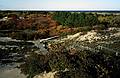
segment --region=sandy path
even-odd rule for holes
[[[9,70],[5,70],[2,72],[0,72],[0,78],[26,78],[26,76],[25,75],[20,73],[22,71],[18,70],[20,69],[14,68]]]

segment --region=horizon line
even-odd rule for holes
[[[83,11],[87,12],[88,11],[89,12],[90,11],[94,12],[92,11],[99,11],[97,12],[102,11],[116,11],[120,12],[120,9],[82,9],[78,10],[80,9],[75,10],[75,9],[73,10],[71,9],[72,10],[68,9],[70,10],[66,9],[61,10],[63,9],[57,9],[59,10],[53,9],[54,10],[50,9],[0,9],[0,11],[52,11],[50,12],[54,11],[52,12],[57,11],[70,11],[81,12],[85,12]]]

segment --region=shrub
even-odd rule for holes
[[[29,75],[29,78],[30,78],[35,75],[39,73],[41,73],[45,71],[58,71],[57,75],[56,73],[56,78],[89,78],[113,78],[120,77],[119,72],[120,74],[120,55],[116,56],[114,52],[109,52],[102,50],[99,51],[101,52],[92,52],[88,50],[80,50],[80,48],[70,48],[71,45],[66,43],[61,43],[63,44],[57,44],[51,45],[51,48],[50,48],[48,53],[45,55],[38,54],[34,53],[28,57],[26,61],[22,66],[22,71]],[[67,69],[67,71],[64,70]]]
[[[117,16],[113,18],[110,20],[110,26],[115,27],[113,26],[117,27],[120,27],[120,16]]]
[[[65,25],[65,22],[69,15],[71,15],[71,13],[69,12],[55,12],[53,16],[53,19],[57,21],[59,24],[64,25]]]
[[[91,26],[95,25],[99,23],[97,16],[95,16],[92,14],[79,13],[73,12],[75,13],[69,12],[56,12],[55,14],[54,12],[53,19],[55,20],[59,23],[63,25],[64,26],[76,27],[87,26]]]
[[[31,53],[29,57],[27,58],[25,63],[20,66],[21,68],[21,72],[25,74],[25,75],[29,75],[28,76],[27,78],[32,78],[36,75],[45,71],[46,69],[47,72],[51,70],[48,63],[48,58],[44,55],[39,54],[35,53]]]
[[[2,19],[4,17],[3,14],[0,14],[0,19]]]
[[[16,24],[14,20],[10,20],[6,21],[0,21],[0,29],[2,30],[11,29],[11,30],[15,29],[15,26]]]
[[[90,26],[92,26],[98,24],[99,22],[97,17],[91,14],[92,15],[86,15],[85,20],[85,25]]]

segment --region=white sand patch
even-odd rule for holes
[[[76,40],[77,41],[86,41],[86,40],[90,42],[96,41],[101,39],[100,35],[99,37],[98,35],[95,31],[91,31],[87,33],[87,34],[79,36]]]
[[[51,72],[47,73],[46,72],[39,74],[41,75],[37,75],[33,78],[54,78],[54,76],[57,72],[56,70],[55,72]]]
[[[71,40],[80,36],[81,34],[81,32],[80,32],[78,33],[77,33],[73,35],[68,35],[67,38]]]
[[[86,40],[90,42],[91,42],[101,39],[101,38],[98,33],[93,30],[89,32],[86,32],[88,33],[83,35],[82,32],[77,33],[73,35],[69,35],[65,38],[58,40],[58,41],[62,42],[66,40],[73,40],[74,39],[76,41],[86,41]],[[106,37],[107,37],[107,36],[106,35]],[[56,39],[56,41],[57,41],[57,40]]]
[[[120,37],[120,28],[112,27],[107,30],[109,31],[116,31],[118,33],[111,34],[111,37]]]
[[[9,37],[0,37],[0,41],[5,42],[12,41],[21,42],[23,40],[19,40],[13,39]]]
[[[85,34],[82,33],[84,32],[80,32],[73,35],[68,35],[67,37],[60,39],[54,40],[54,41],[59,43],[64,42],[69,40],[81,42],[82,41],[86,41],[90,43],[93,42],[98,42],[102,41],[109,39],[116,38],[116,37],[120,38],[120,28],[119,28],[112,27],[112,28],[107,29],[109,30],[103,30],[103,33],[99,33],[93,30],[90,31]],[[102,31],[102,30],[101,29],[101,31]],[[107,42],[107,43],[108,43],[109,42]],[[105,41],[105,42],[106,42],[106,41]]]
[[[116,33],[111,36],[117,37],[120,37],[120,32]]]

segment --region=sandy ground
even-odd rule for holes
[[[54,78],[55,73],[57,73],[57,71],[53,72],[49,72],[49,73],[44,72],[43,74],[37,75],[33,78]]]
[[[0,78],[25,78],[27,77],[23,74],[21,74],[19,69],[15,68],[14,69],[6,70],[5,70],[2,72],[0,72]]]
[[[15,67],[20,65],[20,63],[11,63],[9,64],[3,65],[2,63],[0,66],[0,78],[26,78],[28,77],[23,74],[21,74],[21,70]]]

